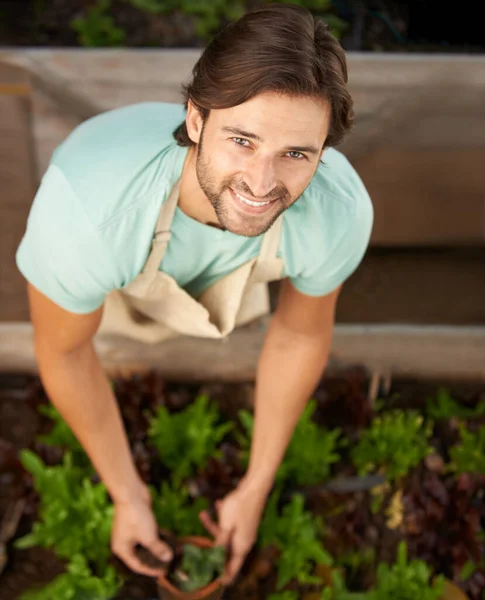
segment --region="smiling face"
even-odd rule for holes
[[[263,93],[240,105],[231,108],[211,110],[209,116],[204,122],[199,112],[189,103],[187,118],[187,130],[192,141],[196,144],[196,174],[201,189],[210,202],[221,226],[233,233],[249,237],[258,236],[267,231],[280,214],[297,200],[309,184],[317,168],[330,124],[330,106],[327,102],[306,97],[292,97],[274,93]]]

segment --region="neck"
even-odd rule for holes
[[[192,146],[189,150],[186,157],[181,177],[180,194],[178,206],[185,214],[198,222],[220,228],[220,224],[214,209],[212,205],[200,186],[198,180],[196,170],[197,150],[197,146]]]

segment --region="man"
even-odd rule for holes
[[[228,544],[232,557],[225,577],[232,581],[254,541],[263,509],[293,430],[325,367],[331,341],[336,303],[342,284],[358,266],[368,246],[373,219],[372,203],[359,177],[344,156],[333,148],[352,127],[352,102],[347,89],[345,53],[324,24],[300,7],[274,4],[248,14],[222,31],[202,54],[193,71],[193,80],[184,90],[185,104],[143,103],[109,111],[80,125],[55,152],[36,197],[17,256],[17,265],[27,280],[38,368],[47,393],[83,445],[111,495],[115,510],[111,549],[135,571],[155,577],[158,573],[139,562],[133,550],[139,543],[163,560],[169,558],[169,550],[159,539],[148,492],[135,469],[114,395],[94,350],[93,337],[99,330],[113,331],[152,343],[180,333],[218,339],[268,311],[267,281],[282,279],[281,294],[266,336],[257,371],[254,435],[249,468],[240,486],[219,503],[217,524],[204,513],[203,522],[219,543]]]

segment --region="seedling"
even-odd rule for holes
[[[192,544],[182,544],[183,557],[180,566],[175,569],[171,578],[176,587],[185,592],[191,592],[203,588],[222,575],[225,563],[225,549],[221,546],[216,546],[208,548],[202,548]]]

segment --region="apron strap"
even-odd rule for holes
[[[170,230],[178,202],[180,190],[180,178],[173,187],[167,200],[163,203],[157,223],[155,232],[151,247],[151,252],[142,272],[156,272],[159,268],[169,243],[171,236]]]
[[[180,178],[174,185],[168,198],[163,205],[158,219],[149,257],[142,272],[157,272],[167,249],[171,236],[170,230],[178,202],[180,190]],[[283,214],[281,214],[273,224],[269,230],[265,233],[257,262],[257,265],[276,259],[281,235],[283,220]]]

